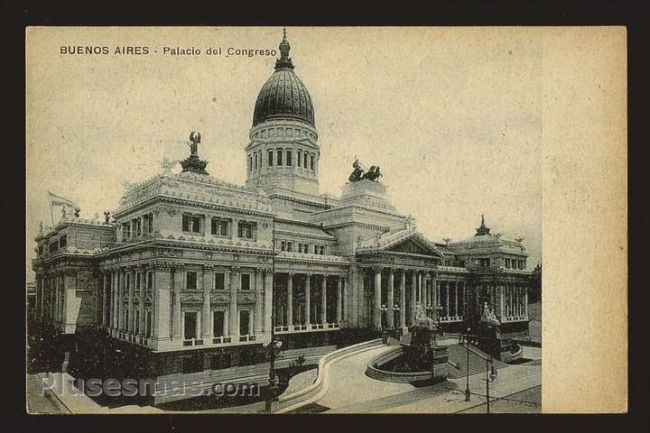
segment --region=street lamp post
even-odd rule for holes
[[[465,333],[464,339],[466,350],[466,369],[467,371],[466,378],[465,401],[470,401],[469,375],[469,357],[470,353],[469,348],[469,343],[467,337],[467,335],[471,332],[471,328],[469,326],[466,330],[466,335]]]
[[[497,372],[495,368],[492,364],[492,357],[490,354],[486,359],[486,385],[487,409],[487,413],[490,414],[490,404],[489,385],[490,381],[494,381],[497,376]]]
[[[275,278],[275,256],[276,252],[275,247],[275,221],[273,218],[272,223],[272,247],[273,251],[272,260],[271,287],[266,289],[271,291],[271,310],[269,313],[271,317],[271,323],[270,330],[271,336],[269,344],[268,342],[269,360],[269,388],[265,406],[267,414],[272,414],[278,402],[277,397],[279,389],[279,381],[275,369],[275,360],[283,343],[276,339],[274,329],[275,330],[273,301]]]
[[[380,308],[380,315],[381,313],[380,321],[382,340],[382,341],[385,345],[387,342],[387,327],[385,326],[386,320],[386,316],[388,309],[386,305],[387,304],[382,304]]]

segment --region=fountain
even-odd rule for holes
[[[418,303],[415,310],[415,318],[413,324],[408,328],[411,341],[407,344],[402,344],[372,360],[368,364],[366,372],[368,376],[378,380],[401,383],[413,383],[429,381],[437,382],[445,380],[448,374],[448,354],[447,347],[438,345],[434,336],[438,328],[433,318],[427,317],[422,306]]]

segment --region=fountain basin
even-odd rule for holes
[[[425,368],[421,365],[415,365],[409,362],[412,358],[411,348],[409,346],[401,345],[385,352],[373,359],[367,364],[366,375],[374,379],[394,383],[413,383],[425,381],[440,381],[445,380],[448,374],[448,358],[447,347],[443,346],[431,347],[432,358],[428,363],[430,368]]]

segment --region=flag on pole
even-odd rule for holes
[[[79,209],[79,206],[70,200],[54,194],[48,191],[48,199],[51,217],[52,221],[52,225],[54,226],[54,220],[52,211],[53,207],[58,206],[62,207],[68,211],[74,211]]]

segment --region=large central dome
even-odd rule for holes
[[[253,126],[272,119],[291,119],[303,121],[311,125],[315,126],[312,100],[305,86],[293,70],[294,66],[288,56],[290,47],[285,35],[280,45],[281,58],[276,61],[275,71],[262,88],[257,98],[254,111]]]

